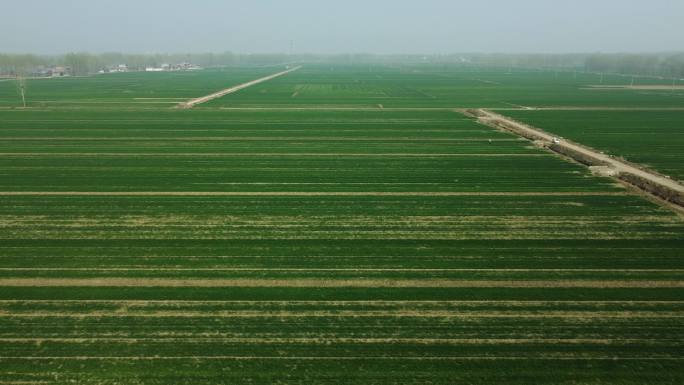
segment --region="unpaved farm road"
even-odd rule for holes
[[[287,70],[245,83],[226,89],[217,92],[209,95],[187,101],[179,104],[177,108],[182,108],[187,109],[209,101],[241,90],[285,75],[298,70],[302,68],[302,66],[298,66]]]
[[[589,157],[594,158],[608,165],[618,173],[630,173],[656,184],[669,188],[680,193],[684,193],[684,186],[674,180],[664,177],[653,172],[636,167],[617,159],[613,158],[598,151],[564,140],[556,145],[574,151]],[[519,131],[524,132],[533,137],[537,137],[542,140],[553,142],[554,136],[541,130],[516,121],[488,110],[479,109],[480,119],[485,123],[500,122]]]

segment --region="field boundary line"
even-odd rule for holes
[[[254,360],[311,361],[363,361],[367,360],[386,361],[448,361],[473,360],[494,361],[499,360],[522,361],[532,360],[551,361],[652,361],[658,360],[683,361],[684,357],[672,356],[649,356],[643,357],[627,356],[623,357],[617,356],[596,356],[592,357],[572,355],[573,354],[553,356],[547,353],[542,355],[530,356],[513,355],[509,356],[382,356],[246,356],[199,356],[75,356],[0,356],[0,360],[28,360],[43,361],[58,360],[87,361],[91,360],[98,361],[157,361],[180,360]]]
[[[298,70],[302,68],[302,66],[296,66],[296,67],[261,78],[238,85],[201,97],[197,98],[178,104],[176,108],[189,109],[197,105],[210,101],[255,85],[277,78]]]
[[[58,153],[54,152],[28,153],[15,152],[13,153],[0,153],[0,156],[10,156],[14,157],[27,156],[36,157],[41,156],[82,157],[95,156],[130,157],[236,157],[395,157],[399,158],[404,157],[421,157],[425,158],[436,157],[545,157],[549,154],[537,153],[456,153],[451,154],[447,153],[161,153]]]
[[[502,311],[454,310],[432,310],[426,309],[404,310],[338,310],[340,309],[307,311],[301,310],[257,310],[253,311],[235,310],[187,310],[175,311],[151,309],[129,310],[123,311],[116,310],[102,311],[81,311],[77,312],[49,311],[0,311],[0,319],[63,318],[143,318],[147,319],[176,318],[217,318],[232,319],[277,318],[325,318],[329,317],[342,318],[372,318],[383,317],[465,319],[511,319],[515,318],[530,319],[586,319],[590,318],[599,319],[662,319],[679,320],[684,318],[681,311],[596,311],[592,310],[580,311],[560,311],[544,309],[539,311],[520,311],[516,310]]]
[[[532,107],[523,108],[524,106],[515,108],[501,107],[491,107],[486,109],[490,111],[519,111],[523,110],[532,111],[684,111],[684,107],[622,107],[600,106],[554,106]]]
[[[304,300],[275,299],[265,300],[245,300],[203,299],[194,300],[190,299],[0,299],[0,304],[35,303],[85,303],[108,304],[149,304],[153,305],[166,304],[200,305],[211,304],[246,304],[269,305],[277,304],[318,305],[374,305],[379,306],[405,304],[414,305],[418,304],[441,305],[522,305],[526,306],[543,305],[585,305],[589,304],[614,305],[648,305],[652,304],[661,305],[684,304],[684,300],[680,301],[634,300],[524,300],[447,300],[430,299],[422,300],[410,300],[406,299],[392,300],[366,300],[362,299],[356,300]]]
[[[211,271],[259,272],[269,271],[280,272],[543,272],[547,273],[560,272],[626,273],[634,272],[669,273],[684,273],[684,269],[620,269],[570,268],[566,269],[558,268],[554,269],[518,268],[509,269],[501,268],[484,268],[480,269],[476,268],[269,268],[247,267],[245,268],[237,267],[198,268],[156,267],[108,267],[102,268],[90,267],[80,268],[58,267],[0,267],[0,272],[25,271],[156,271],[196,271],[200,272]]]
[[[371,196],[403,196],[410,197],[415,196],[422,197],[427,196],[450,197],[454,196],[473,197],[501,196],[528,197],[551,196],[562,197],[585,196],[630,196],[630,192],[376,192],[347,192],[285,192],[281,191],[271,192],[260,191],[256,192],[222,191],[132,191],[116,191],[112,192],[98,191],[0,191],[0,196],[350,196],[354,197]]]
[[[0,338],[0,342],[9,343],[34,343],[47,342],[68,343],[109,342],[118,343],[159,342],[163,343],[174,342],[217,342],[235,344],[245,344],[262,345],[277,344],[318,345],[331,343],[340,344],[395,344],[436,345],[506,345],[529,344],[562,344],[571,345],[586,344],[605,345],[632,344],[646,342],[671,342],[671,339],[621,338],[427,338],[419,337],[415,338],[357,337],[253,337],[193,336],[149,337],[102,337],[98,336],[82,337],[4,337]]]
[[[389,141],[406,142],[486,142],[490,139],[469,137],[461,138],[421,138],[417,137],[413,138],[409,137],[343,137],[325,136],[291,137],[283,136],[273,137],[265,136],[257,137],[235,136],[208,136],[206,137],[108,137],[104,138],[90,137],[0,137],[1,141],[68,141],[77,142],[81,141],[94,142],[141,142],[150,141],[154,142],[165,141],[174,142],[205,141],[209,142],[222,141],[284,141],[288,142],[295,141],[362,141],[385,142]],[[490,140],[493,142],[518,142],[519,139],[498,138]]]
[[[347,106],[343,105],[323,106],[318,107],[314,106],[294,107],[277,106],[271,107],[250,107],[246,106],[242,107],[219,107],[220,110],[245,111],[372,111],[376,112],[380,111],[387,112],[398,112],[441,111],[445,112],[452,111],[452,108],[448,107],[397,107],[389,108],[385,107],[381,109],[376,106],[360,106],[356,107],[352,106]]]
[[[200,288],[242,287],[246,288],[265,287],[278,288],[282,287],[303,288],[459,288],[617,288],[684,288],[684,280],[562,280],[459,280],[437,279],[428,280],[418,279],[336,279],[332,280],[316,279],[186,279],[160,278],[121,278],[117,277],[103,278],[44,278],[0,278],[0,287],[191,287]]]

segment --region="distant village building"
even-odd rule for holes
[[[147,72],[155,72],[178,71],[188,71],[201,70],[202,67],[189,63],[185,62],[184,63],[174,64],[173,65],[166,63],[163,64],[159,67],[148,67],[144,70]]]
[[[188,62],[184,62],[173,66],[173,70],[183,71],[187,71],[198,70],[202,69],[201,67]]]
[[[50,68],[46,71],[46,76],[51,77],[61,77],[70,76],[71,72],[71,68],[69,67],[58,66]]]
[[[125,64],[118,64],[120,65],[109,66],[104,69],[100,70],[99,73],[120,73],[129,72],[129,67]]]
[[[133,72],[137,71],[154,72],[186,71],[194,71],[204,69],[201,67],[188,62],[182,62],[184,63],[174,64],[164,63],[159,66],[135,67],[130,67],[126,64],[111,65],[101,69],[97,72],[100,74],[114,73]],[[52,75],[44,75],[48,77]]]

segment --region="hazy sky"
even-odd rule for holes
[[[154,53],[177,52],[287,52],[293,40],[295,53],[330,53],[353,52],[388,53],[517,52],[568,52],[665,51],[684,50],[684,0],[414,0],[238,0],[32,0],[0,0],[0,52],[64,53],[69,51]]]

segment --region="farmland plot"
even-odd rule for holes
[[[627,86],[631,84],[631,78],[614,75],[605,75],[601,84],[601,75],[564,72],[517,70],[510,73],[498,70],[456,67],[424,66],[405,67],[361,66],[322,66],[308,65],[296,73],[211,102],[206,107],[243,108],[305,107],[310,108],[351,107],[380,108],[499,108],[550,107],[599,107],[622,108],[628,107],[681,108],[684,101],[684,90],[608,88],[595,87],[600,85]],[[653,84],[656,80],[639,78],[635,82]]]
[[[432,92],[438,99],[448,98],[469,107],[473,104],[479,104],[474,107],[515,108],[611,108],[619,109],[640,108],[681,108],[684,101],[684,90],[680,89],[673,91],[666,88],[668,80],[635,77],[635,85],[644,84],[658,84],[662,89],[647,89],[629,88],[633,78],[619,75],[608,75],[568,72],[517,70],[511,72],[488,70],[467,74],[451,71],[440,76],[448,78],[476,78],[479,82],[479,86],[470,90],[459,87],[444,87],[440,93]],[[460,102],[460,97],[465,97],[464,102]]]
[[[113,108],[130,107],[146,108],[171,106],[180,102],[214,92],[218,90],[259,78],[271,73],[274,69],[260,68],[232,68],[228,70],[207,70],[203,71],[150,73],[141,72],[105,74],[80,78],[51,78],[27,80],[27,106],[32,107],[49,107],[98,108],[109,107]],[[21,107],[21,101],[14,81],[0,82],[0,107]]]
[[[451,110],[397,111],[235,110],[201,107],[196,110],[0,110],[0,383],[256,384],[366,383],[370,384],[539,383],[675,384],[683,382],[684,316],[684,226],[681,217],[626,190],[612,180],[593,176],[584,168],[543,151],[514,136],[485,127]],[[351,87],[348,94],[324,87],[310,87],[311,101],[328,91],[342,104],[364,91],[369,102],[378,88]],[[209,104],[255,97],[257,88],[303,83],[301,71]]]
[[[666,81],[636,78],[636,88],[630,90],[631,78],[615,75],[577,74],[570,72],[531,71],[518,69],[509,73],[501,70],[457,67],[412,66],[400,67],[374,66],[307,65],[301,70],[284,77],[261,84],[203,105],[204,108],[278,108],[287,107],[328,108],[332,107],[397,108],[511,108],[534,107],[599,107],[622,108],[628,107],[681,108],[684,98],[684,88],[668,89]],[[28,107],[93,108],[134,108],[138,109],[166,107],[272,74],[279,69],[269,68],[236,68],[190,72],[106,74],[81,78],[30,79],[26,82]],[[15,108],[22,105],[15,81],[2,81],[0,85],[0,108]],[[644,84],[658,87],[643,88]]]

